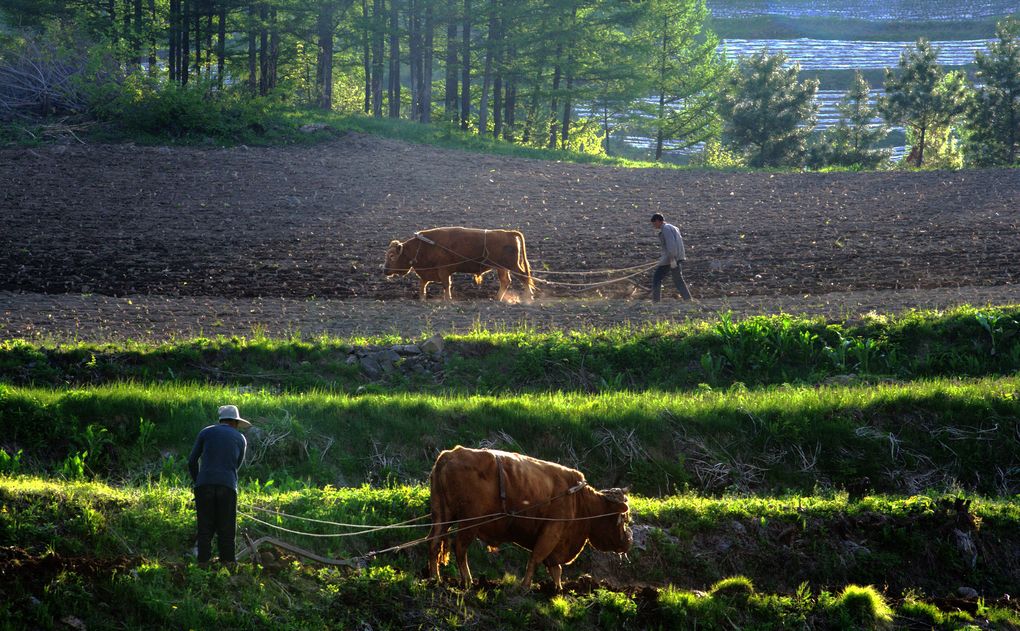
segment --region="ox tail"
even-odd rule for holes
[[[529,293],[533,295],[535,287],[535,283],[531,274],[531,269],[526,254],[525,238],[521,232],[517,232],[517,236],[519,239],[520,246],[519,250],[518,267],[524,274]]]
[[[440,469],[443,464],[442,454],[437,461],[430,475],[430,505],[432,517],[432,526],[428,535],[429,545],[429,569],[431,578],[439,579],[439,567],[448,563],[450,554],[450,545],[448,541],[450,527],[449,523],[450,519],[446,503],[437,491],[437,479],[440,475]]]

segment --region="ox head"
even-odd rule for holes
[[[627,493],[627,489],[612,488],[596,492],[595,495],[599,500],[602,506],[598,508],[598,514],[607,514],[606,516],[593,520],[589,537],[591,543],[596,549],[606,552],[615,552],[623,554],[629,551],[633,542],[633,535],[630,524],[631,521]]]
[[[404,247],[399,241],[393,240],[390,243],[386,252],[384,267],[384,274],[388,277],[407,274],[410,270],[411,265],[409,256]]]

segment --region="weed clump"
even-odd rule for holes
[[[744,576],[734,576],[716,582],[710,589],[710,593],[714,598],[734,602],[742,602],[746,603],[755,593],[755,589],[751,580]]]
[[[879,592],[872,586],[848,585],[833,603],[832,608],[834,614],[839,621],[857,629],[884,629],[891,628],[893,612]]]

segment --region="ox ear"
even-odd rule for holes
[[[392,240],[389,245],[389,248],[395,248],[397,253],[398,254],[402,253],[403,246],[400,242],[396,240]]]

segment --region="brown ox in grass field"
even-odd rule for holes
[[[472,579],[467,559],[467,547],[476,538],[493,547],[508,541],[531,551],[522,586],[530,587],[537,564],[544,563],[557,590],[561,589],[562,565],[572,563],[589,541],[599,551],[626,553],[633,542],[626,491],[620,489],[596,490],[588,486],[581,472],[553,463],[514,453],[457,446],[438,455],[430,476],[432,523],[429,539],[429,571],[432,578],[440,581],[439,566],[448,562],[451,543],[463,585],[470,588]]]
[[[524,237],[521,232],[513,230],[488,230],[458,227],[443,227],[420,231],[405,241],[392,240],[387,249],[384,270],[387,277],[406,274],[413,270],[420,279],[420,298],[425,301],[427,285],[432,282],[442,283],[445,289],[445,298],[452,299],[452,273],[472,273],[477,284],[481,283],[483,274],[495,270],[499,277],[500,289],[496,299],[503,300],[511,283],[511,275],[522,278],[531,297],[535,289],[530,266],[527,260]]]

